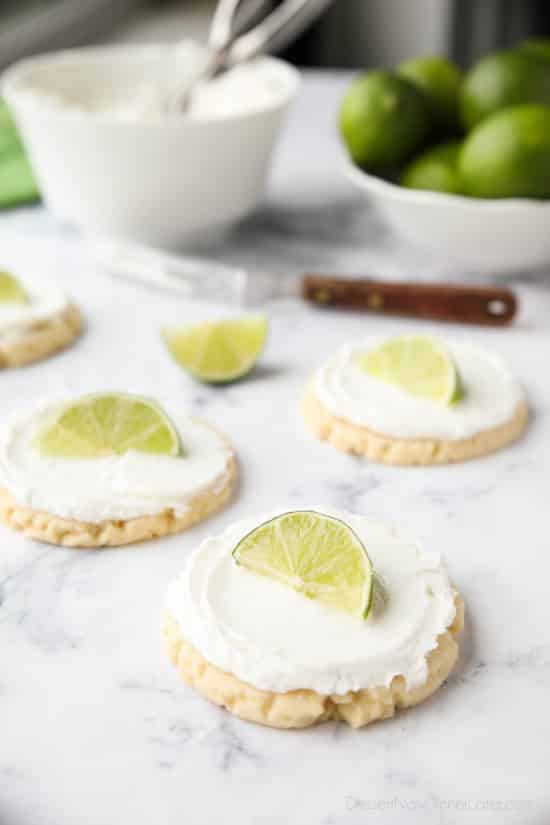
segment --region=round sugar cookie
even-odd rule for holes
[[[396,711],[416,705],[426,700],[441,686],[455,666],[459,650],[457,637],[464,627],[464,606],[461,597],[456,596],[456,617],[447,631],[438,637],[437,645],[427,656],[428,675],[425,683],[409,690],[403,676],[395,676],[390,685],[353,691],[343,694],[322,695],[312,690],[295,690],[283,693],[260,690],[208,662],[184,637],[175,618],[167,610],[164,616],[163,633],[169,658],[185,682],[207,699],[244,720],[280,729],[305,728],[327,720],[342,720],[357,729],[376,721],[393,717]]]
[[[512,418],[500,425],[467,438],[453,440],[422,438],[398,438],[385,435],[333,415],[324,407],[312,390],[308,389],[301,402],[301,412],[307,426],[319,440],[326,441],[340,451],[369,458],[374,461],[394,465],[434,465],[460,462],[490,454],[518,439],[526,427],[528,419],[528,408],[526,402],[520,402]]]
[[[342,347],[315,372],[303,396],[300,407],[305,423],[317,438],[327,441],[338,450],[366,457],[379,462],[396,465],[426,465],[459,462],[488,454],[505,446],[518,438],[525,428],[528,418],[528,409],[523,389],[500,358],[467,341],[434,342],[434,346],[446,350],[458,373],[460,394],[449,402],[434,400],[418,395],[372,375],[362,365],[365,353],[376,352],[380,342],[368,340]],[[417,361],[408,361],[407,369],[418,370]],[[401,339],[391,339],[388,344]]]
[[[204,421],[181,412],[177,405],[168,405],[165,415],[180,444],[178,454],[147,452],[129,448],[119,453],[111,448],[99,454],[68,457],[43,452],[40,442],[44,429],[56,423],[75,400],[40,403],[16,415],[0,432],[0,519],[9,526],[36,540],[76,548],[90,548],[125,545],[182,531],[201,521],[224,505],[233,491],[238,474],[235,454],[227,438]],[[83,397],[87,416],[82,419],[94,437],[108,438],[108,432],[121,433],[121,414],[113,411],[106,418],[103,395]],[[145,437],[151,432],[151,420],[134,418],[144,413],[134,411],[130,421],[143,421]],[[125,404],[141,403],[138,396],[124,396],[121,403]],[[103,420],[110,429],[102,431]]]
[[[464,603],[450,581],[443,559],[400,534],[395,527],[363,515],[316,507],[307,507],[294,511],[261,514],[227,526],[223,532],[204,539],[186,559],[182,572],[169,586],[166,596],[163,629],[169,657],[183,679],[205,697],[244,719],[279,728],[305,727],[329,719],[341,719],[356,728],[393,715],[397,709],[420,703],[440,687],[458,659],[457,637],[463,626]],[[338,596],[352,591],[361,579],[360,546],[367,556],[374,579],[374,596],[368,613],[351,611]],[[247,548],[245,558],[235,552],[245,541]]]
[[[126,520],[106,520],[96,523],[64,518],[42,511],[38,511],[17,505],[7,490],[0,488],[0,519],[8,526],[23,533],[28,538],[47,543],[76,549],[83,548],[90,549],[128,545],[181,532],[197,524],[224,507],[232,495],[238,475],[236,459],[232,458],[228,463],[228,475],[222,487],[216,484],[211,488],[197,495],[189,503],[186,512],[178,516],[170,509],[157,514],[138,517]]]
[[[5,368],[21,367],[42,360],[67,347],[81,334],[83,327],[83,321],[79,309],[73,304],[69,304],[58,313],[51,316],[35,322],[14,336],[0,337],[0,369]]]

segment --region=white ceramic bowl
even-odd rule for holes
[[[267,58],[259,62],[273,80],[274,93],[257,108],[205,120],[180,117],[134,120],[62,106],[47,95],[60,88],[76,98],[82,88],[101,88],[115,78],[130,90],[145,80],[153,81],[162,74],[162,46],[131,46],[71,50],[23,60],[4,72],[0,87],[14,114],[46,202],[56,214],[94,234],[138,241],[171,248],[211,230],[224,227],[252,211],[264,191],[274,144],[286,110],[300,83],[297,71],[282,61]],[[39,84],[40,94],[28,91]]]
[[[501,274],[544,267],[550,263],[550,202],[530,199],[480,199],[405,188],[366,173],[348,162],[346,168],[347,175],[354,185],[363,192],[388,225],[398,234],[416,246],[430,251],[457,270],[462,268],[465,273]]]

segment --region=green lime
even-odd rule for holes
[[[265,315],[254,315],[231,320],[209,321],[181,328],[165,330],[163,334],[167,347],[177,362],[199,380],[209,383],[222,383],[232,381],[245,375],[253,368],[265,344],[268,326]]]
[[[459,100],[462,77],[460,70],[446,58],[427,56],[413,59],[403,63],[398,68],[398,73],[408,79],[426,94],[430,104],[435,131],[442,136],[460,133]]]
[[[550,106],[527,104],[500,111],[483,121],[465,140],[459,156],[459,169],[466,193],[475,197],[490,198],[522,197],[539,198],[550,198]]]
[[[518,46],[519,51],[524,51],[538,56],[547,60],[550,60],[550,38],[534,38],[525,41]]]
[[[489,115],[501,109],[523,103],[550,103],[550,70],[547,60],[527,51],[513,50],[494,53],[482,59],[466,74],[462,89],[461,100],[462,119],[467,128],[471,129]]]
[[[261,525],[242,539],[232,553],[236,562],[260,575],[273,579],[309,597],[361,618],[367,618],[371,607],[373,595],[373,572],[372,565],[365,548],[353,530],[342,521],[313,511],[297,511],[283,514]]]
[[[389,339],[374,349],[358,356],[357,364],[372,377],[400,388],[409,394],[442,404],[448,405],[458,400],[462,395],[459,373],[450,355],[438,342],[428,336],[402,336]]]
[[[368,169],[381,169],[403,163],[423,144],[431,125],[428,103],[425,96],[415,85],[405,78],[387,71],[371,71],[355,80],[349,88],[342,102],[340,113],[340,130],[352,160],[358,165]]]
[[[400,184],[408,188],[434,191],[457,194],[462,192],[462,185],[458,168],[458,157],[461,144],[457,142],[449,142],[428,149],[412,161],[405,169],[400,179]]]
[[[148,453],[176,456],[180,453],[179,437],[172,423],[157,404],[147,399],[121,393],[111,393],[85,396],[62,407],[53,420],[48,421],[38,436],[36,444],[42,455],[66,458],[92,458],[125,453],[130,450]]]
[[[0,271],[0,303],[20,303],[18,304],[28,303],[28,297],[26,292],[17,279],[10,273],[6,271]]]

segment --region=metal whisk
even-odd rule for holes
[[[181,111],[185,111],[195,88],[198,84],[270,50],[279,49],[291,42],[333,2],[333,0],[285,0],[265,16],[266,11],[272,5],[264,0],[219,0],[212,21],[208,38],[208,46],[210,54],[200,71],[196,74],[191,82],[174,101],[174,107]]]

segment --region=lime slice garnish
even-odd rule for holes
[[[444,347],[433,339],[426,336],[403,336],[388,340],[376,348],[358,356],[357,361],[360,367],[373,377],[381,381],[397,386],[409,394],[443,404],[450,404],[462,398],[462,393],[459,373],[451,357]]]
[[[0,271],[0,303],[16,303],[21,304],[29,302],[27,294],[16,278],[7,271]]]
[[[167,347],[178,363],[199,380],[210,383],[220,383],[234,380],[247,374],[255,364],[264,346],[267,334],[267,319],[263,314],[230,320],[208,321],[199,324],[163,331]]]
[[[365,548],[353,530],[340,520],[312,511],[297,511],[283,514],[261,525],[242,539],[233,552],[236,562],[259,574],[273,579],[309,597],[361,618],[367,618],[372,604],[373,586],[373,572],[372,565]]]
[[[111,393],[86,396],[61,408],[53,421],[49,421],[37,438],[36,444],[42,455],[66,458],[92,458],[124,453],[130,450],[142,452],[175,456],[180,452],[179,438],[173,425],[157,404],[147,399],[120,393]]]

